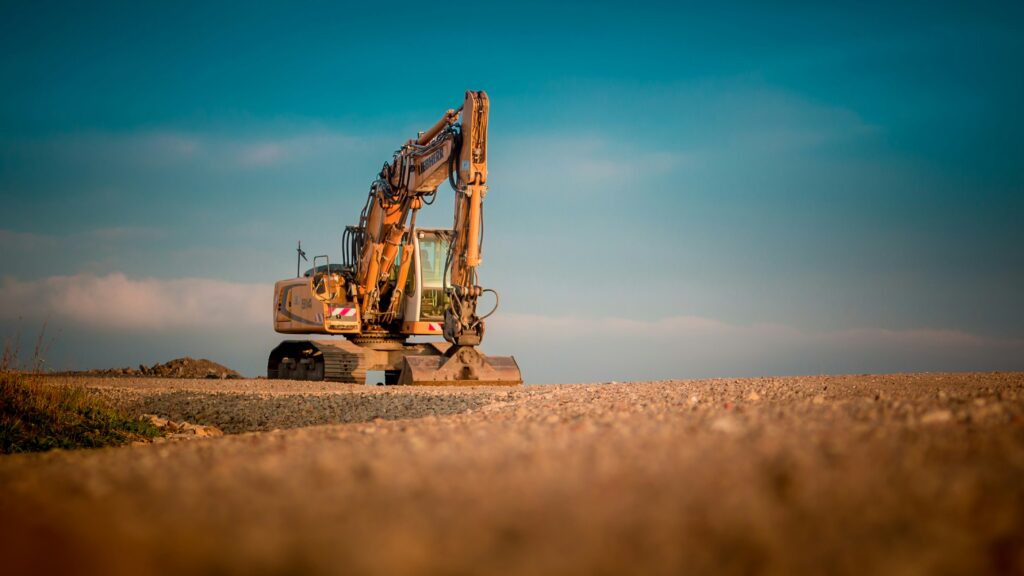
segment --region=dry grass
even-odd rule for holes
[[[111,406],[82,387],[74,384],[48,382],[39,375],[5,371],[0,374],[0,453],[32,452],[56,449],[93,448],[123,444],[135,440],[158,436],[162,433],[150,423],[141,421]]]
[[[162,433],[150,423],[141,421],[114,407],[81,386],[65,382],[57,382],[44,378],[39,369],[41,364],[38,343],[36,349],[35,370],[31,372],[17,371],[17,350],[7,344],[0,360],[0,453],[34,452],[55,449],[93,448],[123,444],[134,440],[158,436]]]

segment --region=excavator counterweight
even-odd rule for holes
[[[286,340],[274,349],[268,360],[268,378],[322,380],[363,384],[367,371],[384,371],[387,384],[440,385],[522,385],[521,370],[512,356],[485,356],[477,347],[483,339],[485,319],[497,310],[497,291],[479,286],[477,270],[482,261],[483,206],[487,191],[487,130],[490,103],[485,92],[469,91],[461,107],[447,111],[432,127],[406,142],[383,167],[372,185],[357,225],[344,228],[341,260],[332,264],[328,256],[315,256],[312,268],[300,277],[276,282],[274,298],[274,328],[281,334],[339,335],[331,340]],[[417,228],[416,215],[423,206],[433,204],[438,186],[447,180],[456,193],[452,229]],[[495,305],[486,314],[478,315],[477,302],[492,293]],[[444,341],[425,342],[414,337],[443,337]]]

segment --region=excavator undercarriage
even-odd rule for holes
[[[426,342],[418,343],[396,342],[358,345],[344,338],[328,340],[285,340],[270,353],[267,375],[269,379],[322,380],[353,384],[364,384],[368,371],[384,371],[384,385],[517,385],[522,383],[520,371],[514,358],[510,356],[485,356],[473,347],[453,346],[447,342]]]

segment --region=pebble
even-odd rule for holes
[[[952,420],[953,416],[952,412],[948,410],[935,410],[925,414],[921,419],[921,424],[939,424],[948,422]]]
[[[742,431],[742,426],[735,418],[728,416],[721,416],[713,421],[710,426],[711,430],[729,435],[733,435]]]

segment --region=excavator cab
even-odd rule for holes
[[[440,328],[421,324],[437,324],[443,322],[448,302],[447,297],[448,280],[445,273],[445,266],[452,234],[450,230],[434,229],[416,229],[413,240],[413,251],[416,256],[413,265],[413,270],[406,288],[403,319],[407,326],[415,332],[432,333],[440,333]]]
[[[336,300],[343,292],[344,280],[340,266],[330,264],[328,256],[314,256],[314,268],[306,272],[306,276],[311,277],[310,286],[314,297],[321,302],[327,303]],[[324,265],[316,265],[321,260],[325,261]]]

